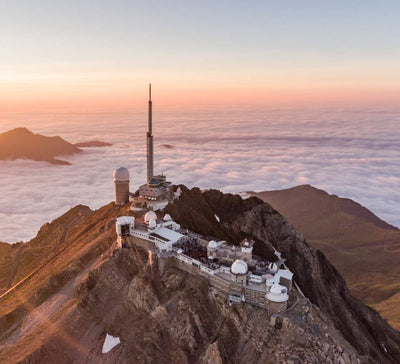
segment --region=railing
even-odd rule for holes
[[[221,268],[218,268],[214,270],[210,268],[204,264],[197,260],[186,255],[181,253],[182,254],[176,254],[178,255],[176,257],[180,260],[189,264],[193,264],[199,267],[200,272],[202,271],[214,276],[221,271]]]

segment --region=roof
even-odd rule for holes
[[[129,181],[130,177],[130,175],[128,169],[124,167],[121,167],[116,170],[115,170],[113,174],[114,178],[114,181],[118,181],[122,182],[123,181]]]
[[[172,221],[172,217],[168,214],[165,214],[163,220],[166,221]]]
[[[162,238],[162,240],[168,241],[172,243],[174,243],[176,242],[184,236],[184,235],[170,229],[163,227],[161,227],[154,232],[154,233]]]
[[[157,234],[157,233],[152,232],[152,233],[149,234],[149,236],[152,236],[157,238],[165,242],[167,242],[170,240],[162,236]]]
[[[286,269],[279,269],[276,274],[276,276],[277,276],[290,280],[292,280],[293,276],[293,274],[290,270]]]
[[[270,289],[266,296],[268,300],[275,302],[279,302],[278,303],[287,301],[289,297],[287,293],[287,288],[277,283],[274,283]]]
[[[121,225],[135,224],[134,223],[134,217],[130,216],[121,216],[123,217],[118,217],[117,219],[117,223]]]
[[[154,176],[150,179],[149,184],[151,186],[157,186],[165,182],[166,182],[166,176],[162,175],[156,175],[158,176]]]
[[[211,240],[208,244],[208,248],[210,249],[214,249],[217,248],[217,243],[213,240]]]
[[[242,260],[237,260],[232,264],[231,269],[232,274],[238,275],[242,275],[247,274],[248,270],[248,268],[247,263]]]

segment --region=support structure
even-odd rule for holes
[[[147,184],[149,185],[151,180],[154,175],[153,164],[153,145],[152,124],[152,110],[151,89],[151,84],[149,84],[149,91],[148,112],[148,121],[147,142]]]

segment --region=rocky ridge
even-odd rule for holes
[[[352,295],[366,304],[377,309],[389,322],[396,329],[400,330],[400,230],[381,220],[369,210],[352,200],[333,195],[309,185],[303,185],[278,191],[249,192],[249,194],[260,198],[269,204],[287,218],[297,231],[301,231],[310,246],[322,251],[345,279]]]
[[[296,282],[307,297],[333,322],[335,326],[350,343],[356,348],[360,355],[367,355],[380,363],[389,362],[396,362],[400,356],[400,333],[388,325],[376,311],[366,306],[351,296],[343,278],[327,259],[323,253],[310,247],[300,233],[296,232],[286,219],[269,205],[256,198],[243,199],[236,195],[224,194],[217,190],[202,191],[195,189],[189,190],[182,186],[184,192],[179,200],[167,208],[172,217],[188,228],[195,231],[204,231],[219,238],[237,242],[245,238],[255,239],[255,253],[272,260],[276,248],[287,260],[287,266],[294,272]],[[215,219],[215,213],[221,219],[219,224]]]
[[[33,241],[27,244],[51,257],[37,263],[43,268],[0,301],[0,361],[34,363],[57,361],[63,363],[141,362],[146,363],[292,363],[395,363],[400,349],[399,334],[388,326],[378,315],[351,298],[341,277],[322,254],[309,247],[302,237],[270,206],[255,198],[243,200],[238,196],[212,191],[189,190],[181,186],[184,191],[180,199],[168,207],[168,211],[185,227],[235,242],[244,237],[253,237],[256,241],[257,254],[273,258],[273,247],[282,252],[289,266],[296,274],[296,280],[310,301],[300,296],[294,296],[291,303],[292,309],[278,317],[274,325],[264,310],[248,305],[233,308],[210,286],[205,278],[182,271],[169,264],[163,264],[155,256],[151,261],[147,252],[139,248],[114,250],[115,233],[114,218],[128,213],[128,206],[117,208],[112,203],[94,212],[83,206],[77,207],[53,222],[44,226]],[[121,343],[105,355],[101,352],[106,333],[120,338]],[[379,348],[379,343],[384,343],[387,352]],[[216,221],[215,214],[220,217],[220,224]]]

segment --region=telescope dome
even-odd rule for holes
[[[128,169],[124,167],[121,167],[116,170],[115,170],[113,174],[114,180],[115,181],[121,182],[125,181],[129,181],[130,177],[130,175]]]

